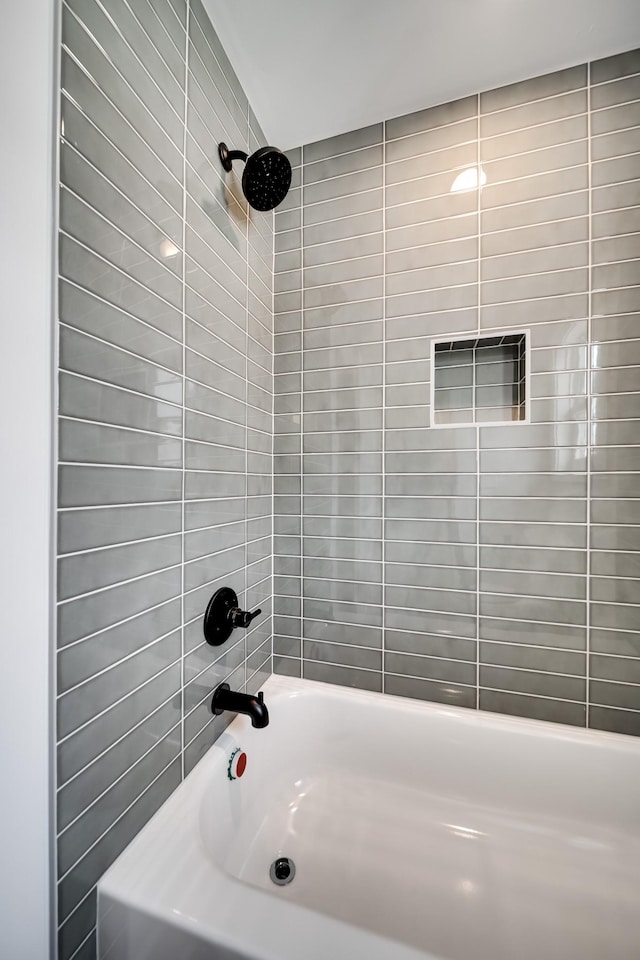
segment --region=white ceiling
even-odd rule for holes
[[[640,0],[359,0],[202,0],[270,143],[285,149],[344,132],[422,108],[640,46]]]

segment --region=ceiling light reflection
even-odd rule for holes
[[[473,166],[465,169],[460,172],[455,179],[450,189],[450,192],[465,192],[473,190],[486,184],[487,178],[485,173],[482,167]]]
[[[456,886],[457,891],[464,894],[471,895],[475,894],[478,890],[477,884],[471,880],[467,879],[461,879]]]
[[[163,239],[160,244],[160,253],[163,258],[167,259],[171,258],[175,256],[179,253],[179,248],[171,241],[167,239]]]
[[[467,839],[476,839],[483,836],[486,836],[486,833],[476,830],[472,828],[454,824],[444,824],[448,827],[452,834]]]

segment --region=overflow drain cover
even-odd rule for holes
[[[296,868],[292,859],[286,858],[279,858],[272,863],[270,869],[270,879],[277,885],[283,886],[288,884],[294,879]]]

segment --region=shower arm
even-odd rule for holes
[[[230,172],[232,169],[232,161],[239,159],[246,163],[248,156],[246,152],[239,150],[229,150],[225,143],[221,142],[218,147],[219,158],[225,171]]]

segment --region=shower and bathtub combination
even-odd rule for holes
[[[231,5],[212,0],[61,0],[59,119],[58,410],[55,829],[58,960],[302,960],[333,956],[433,960],[631,960],[640,955],[640,445],[640,56],[634,34],[504,75],[438,96],[437,77],[380,117],[375,81],[392,88],[406,67],[366,80],[361,63],[333,100],[361,111],[350,125],[289,109],[283,96],[249,98],[221,41],[224,12],[287,29],[279,1]],[[256,95],[286,61],[273,54],[264,70],[255,60]],[[367,10],[367,37],[388,7],[353,0]],[[322,91],[341,76],[337,62],[320,74]],[[288,134],[269,116],[268,99],[287,120]],[[206,10],[221,8],[219,37]]]
[[[237,714],[195,769],[98,883],[99,960],[323,960],[327,955],[388,960],[534,960],[631,960],[640,944],[640,740],[407,700],[272,674],[256,697],[231,690],[228,682],[218,685],[210,702],[213,715]],[[209,601],[202,628],[208,644],[221,645],[262,611],[240,611],[235,591],[222,586]]]

